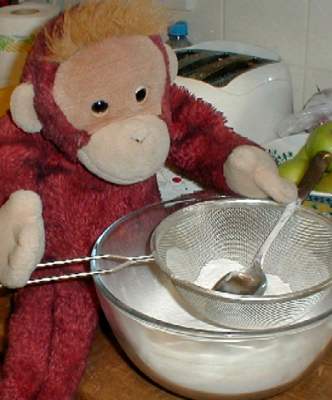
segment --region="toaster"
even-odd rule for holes
[[[211,41],[176,50],[179,66],[176,84],[184,87],[195,96],[202,99],[211,104],[219,111],[223,113],[227,121],[227,125],[231,127],[238,133],[251,139],[257,143],[262,145],[277,138],[277,125],[293,112],[293,102],[291,78],[287,67],[281,60],[279,56],[272,51],[258,47],[235,42],[221,41]]]

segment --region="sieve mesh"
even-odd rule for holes
[[[239,296],[218,292],[200,287],[194,283],[202,269],[208,262],[216,259],[225,258],[236,261],[245,267],[249,267],[259,247],[264,241],[285,207],[269,201],[253,200],[227,199],[200,203],[181,209],[163,220],[152,235],[151,244],[154,256],[161,269],[170,276],[176,288],[183,298],[201,318],[217,324],[238,329],[265,329],[289,324],[302,317],[313,306],[320,302],[330,289],[330,281],[332,277],[332,225],[330,220],[303,208],[299,208],[291,219],[283,228],[268,251],[264,264],[264,271],[278,276],[290,285],[292,293],[278,296]]]

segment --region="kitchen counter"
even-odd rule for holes
[[[139,371],[135,367],[127,358],[117,343],[105,321],[102,321],[97,331],[93,346],[88,361],[87,367],[79,388],[78,393],[75,400],[173,400],[178,400],[183,398],[172,394],[154,384]],[[273,397],[273,400],[332,400],[332,349],[330,349],[321,363],[314,371],[295,386],[282,394]],[[5,338],[6,322],[9,311],[9,296],[0,296],[0,353],[2,352]]]

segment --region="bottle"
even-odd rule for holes
[[[169,26],[168,31],[168,35],[169,39],[166,43],[170,45],[173,49],[177,49],[187,47],[192,45],[187,36],[188,34],[188,26],[186,21],[177,21],[177,22]]]

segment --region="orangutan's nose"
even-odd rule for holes
[[[143,143],[146,138],[146,132],[135,132],[131,137],[131,139],[138,143]]]

